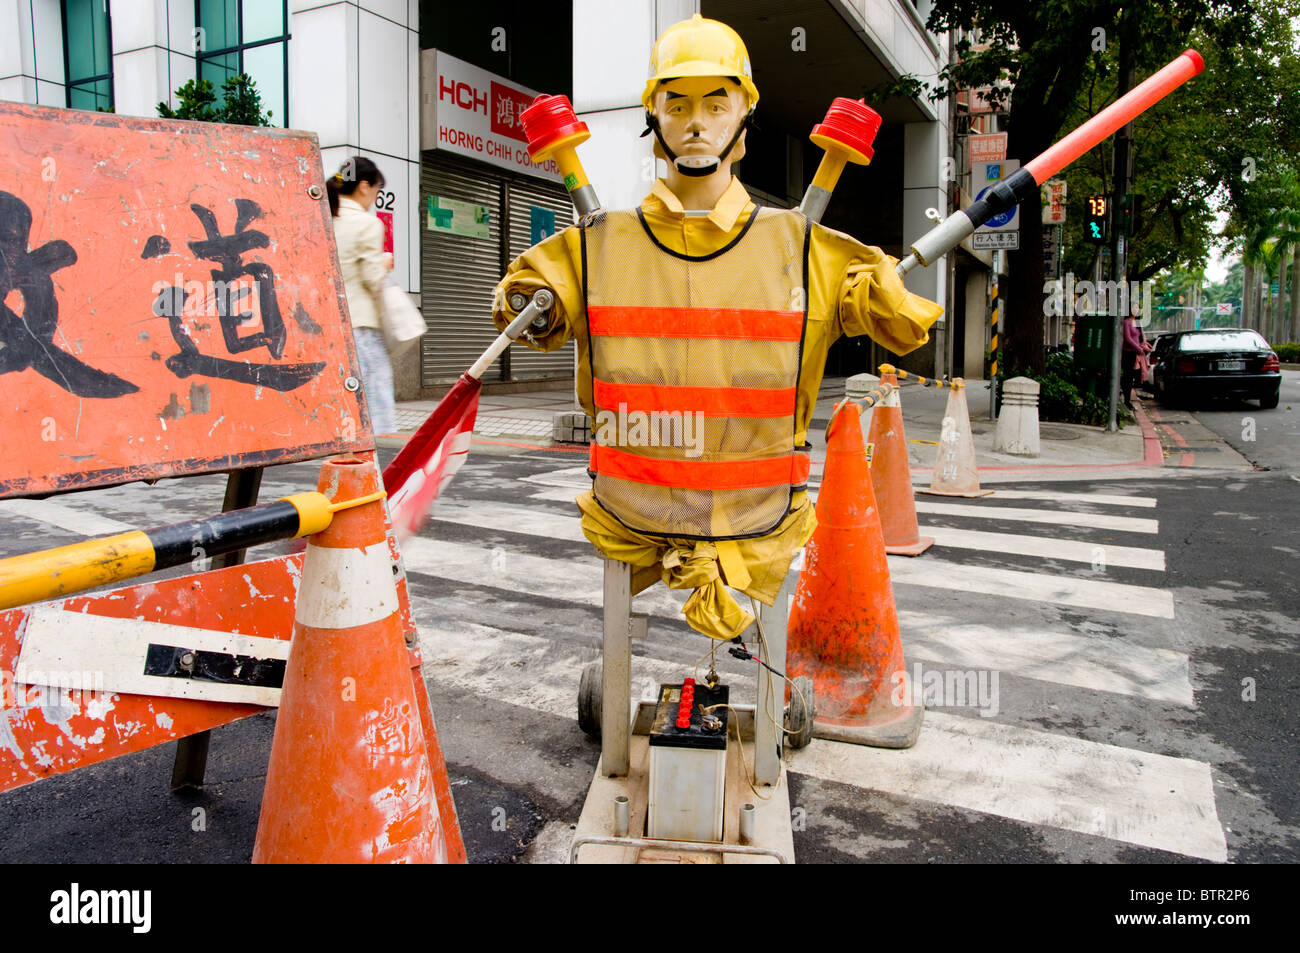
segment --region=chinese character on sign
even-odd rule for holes
[[[1006,159],[1007,141],[1007,133],[995,133],[982,135],[971,135],[968,140],[970,159],[972,163],[983,162],[996,162]]]
[[[1042,217],[1043,224],[1063,224],[1066,219],[1066,204],[1067,190],[1065,180],[1053,179],[1043,184],[1040,188],[1043,212]]]
[[[497,112],[496,120],[499,125],[511,128],[515,125],[514,112],[514,101],[506,97],[501,97],[496,100]]]
[[[67,241],[56,239],[30,251],[28,245],[33,216],[27,204],[9,192],[0,192],[0,374],[32,369],[77,397],[112,398],[139,391],[138,386],[113,374],[92,367],[61,348],[54,340],[58,329],[58,302],[54,292],[52,273],[76,263],[78,254]],[[11,308],[21,299],[22,315]]]
[[[203,226],[206,238],[187,243],[196,257],[217,262],[221,267],[211,271],[211,305],[215,308],[227,353],[236,354],[263,347],[276,360],[283,355],[287,332],[276,295],[274,271],[263,262],[243,262],[243,255],[252,249],[269,247],[269,237],[262,231],[248,228],[249,224],[263,215],[259,205],[249,199],[235,199],[236,219],[233,234],[222,235],[213,211],[194,203],[190,207]],[[168,318],[172,335],[181,352],[166,359],[166,366],[179,378],[198,375],[290,391],[308,382],[324,368],[324,362],[305,364],[277,364],[236,361],[201,353],[184,318],[201,317],[209,308],[208,295],[190,305],[190,292],[186,287],[166,286],[160,292],[154,304],[154,313]],[[153,257],[166,252],[168,245],[162,236],[150,237],[144,257]],[[245,298],[256,292],[257,314],[243,310]],[[241,329],[260,315],[261,329],[241,336]],[[311,322],[304,314],[298,323]]]

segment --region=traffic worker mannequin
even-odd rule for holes
[[[577,398],[595,425],[591,460],[594,488],[578,497],[584,534],[603,555],[632,564],[634,593],[662,578],[670,587],[694,589],[683,611],[692,627],[717,639],[732,639],[754,621],[727,590],[727,585],[772,605],[796,553],[816,528],[814,510],[805,490],[811,453],[806,439],[829,348],[841,334],[867,334],[894,353],[905,354],[925,344],[942,307],[905,291],[892,258],[792,211],[758,208],[730,170],[744,154],[746,126],[758,99],[743,41],[728,26],[697,16],[667,29],[656,42],[643,100],[656,154],[669,167],[636,211],[605,212],[548,238],[513,261],[496,290],[493,321],[502,329],[514,316],[509,296],[548,286],[557,296],[546,327],[530,344],[545,352],[577,340]]]

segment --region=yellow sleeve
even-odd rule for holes
[[[575,322],[583,315],[580,232],[576,226],[571,226],[530,248],[512,262],[494,292],[493,319],[498,330],[503,330],[518,313],[509,304],[509,296],[517,291],[529,296],[539,288],[546,287],[555,292],[556,302],[548,315],[549,323],[545,331],[532,334],[532,340],[521,338],[522,342],[539,351],[550,352],[561,348],[574,333]]]
[[[896,272],[897,260],[875,247],[863,245],[846,234],[815,225],[812,230],[810,256],[810,282],[824,290],[831,314],[835,316],[843,333],[850,336],[865,334],[895,354],[904,355],[922,346],[929,340],[928,330],[943,313],[941,306],[907,290]]]

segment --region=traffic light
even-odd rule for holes
[[[1106,195],[1092,195],[1087,198],[1088,212],[1085,222],[1085,240],[1092,243],[1105,244],[1107,236],[1107,217],[1109,201]]]
[[[1136,194],[1124,195],[1121,202],[1119,226],[1122,230],[1122,234],[1131,237],[1135,235],[1139,229],[1142,203],[1142,196]]]

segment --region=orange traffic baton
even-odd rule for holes
[[[895,369],[892,365],[885,364],[880,367],[882,385],[893,385],[893,389],[873,410],[868,441],[874,446],[870,474],[876,501],[879,505],[885,551],[890,554],[914,556],[921,554],[933,544],[934,538],[920,536],[910,475],[909,459]]]
[[[308,539],[295,615],[293,649],[287,663],[253,857],[254,863],[446,862],[451,840],[440,816],[433,766],[422,717],[423,703],[412,683],[383,505],[379,500],[337,513],[330,527]],[[368,496],[381,488],[375,463],[353,457],[325,461],[317,488],[334,502]]]
[[[912,704],[877,505],[861,433],[860,410],[848,400],[838,406],[830,425],[824,478],[816,506],[818,526],[807,548],[788,624],[788,668],[790,676],[803,675],[813,678],[818,708],[813,737],[888,748],[908,748],[917,742],[924,708]]]

